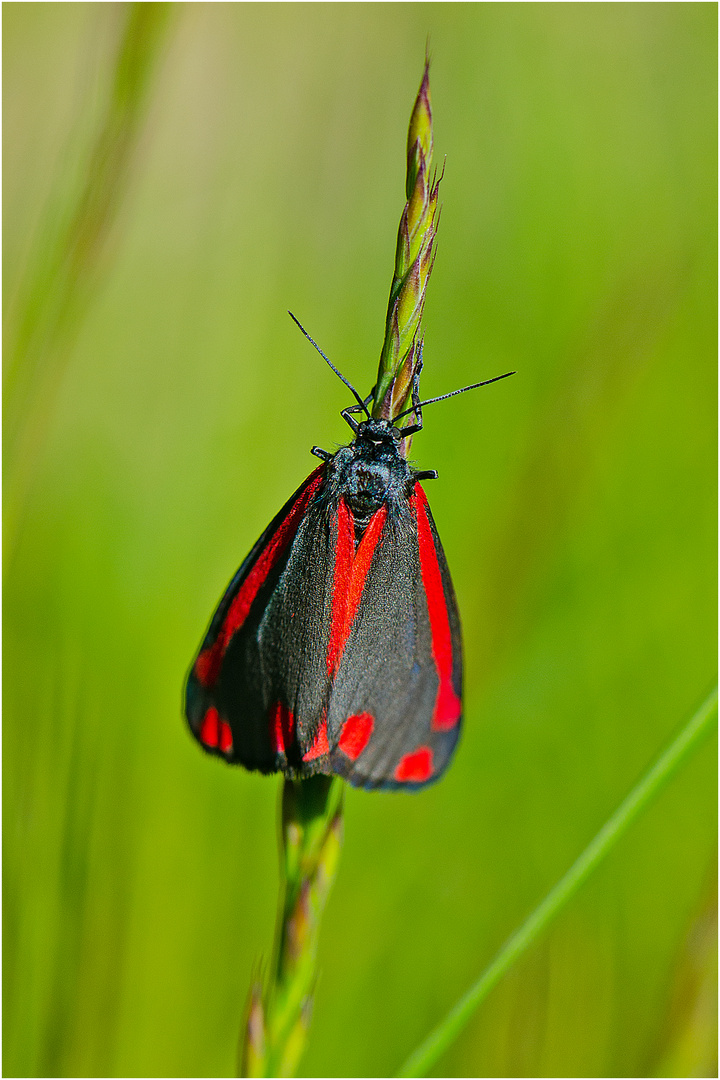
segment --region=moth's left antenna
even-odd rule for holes
[[[352,385],[335,366],[301,324],[290,310],[288,313],[303,334],[315,348],[334,372],[348,388],[351,391],[359,405],[370,420],[370,414],[365,403],[356,390]]]

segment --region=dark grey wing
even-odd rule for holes
[[[302,755],[312,743],[324,714],[329,685],[326,660],[331,602],[335,521],[326,505],[323,466],[312,474],[269,525],[234,578],[218,608],[187,680],[186,712],[192,732],[206,750],[250,769],[304,773],[314,770],[303,765]]]
[[[331,769],[355,785],[370,788],[416,788],[436,780],[449,764],[461,727],[462,652],[459,616],[446,559],[422,488],[418,484],[412,497],[388,516],[369,569],[359,606],[338,665],[329,702],[327,725]]]

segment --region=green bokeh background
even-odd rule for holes
[[[347,394],[284,314],[290,307],[354,383],[367,391],[375,377],[403,195],[405,133],[429,34],[436,155],[447,155],[438,256],[426,304],[426,395],[517,368],[514,379],[432,408],[412,450],[419,465],[441,473],[428,492],[457,588],[466,646],[466,730],[454,764],[439,786],[414,796],[347,791],[344,857],[323,926],[315,1013],[303,1076],[390,1076],[549,888],[713,685],[715,671],[716,5],[708,4],[187,4],[170,8],[124,193],[102,256],[72,311],[62,344],[50,341],[18,410],[35,418],[27,470],[6,446],[6,468],[26,478],[7,486],[4,664],[4,1074],[18,1076],[232,1076],[239,1023],[253,965],[271,949],[277,888],[276,779],[251,776],[202,755],[179,717],[182,680],[219,595],[258,534],[312,467],[309,446],[345,442]],[[705,744],[534,950],[504,979],[436,1070],[443,1076],[713,1076],[712,932],[715,818],[715,748]],[[126,10],[119,4],[4,4],[5,290],[9,333],[41,276],[43,254],[79,193],[108,96]]]

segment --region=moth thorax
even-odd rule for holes
[[[359,524],[365,523],[386,501],[391,481],[391,470],[386,462],[356,461],[346,481],[344,496],[346,503]]]

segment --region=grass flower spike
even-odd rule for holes
[[[389,298],[384,339],[373,401],[373,417],[390,419],[409,405],[413,378],[421,363],[422,343],[417,337],[424,305],[426,287],[433,264],[438,218],[438,199],[439,183],[434,172],[431,177],[433,146],[432,113],[429,86],[429,64],[427,59],[423,77],[410,120],[407,145],[406,204],[402,215],[398,234],[394,275]],[[410,443],[409,437],[404,443],[406,454]]]

